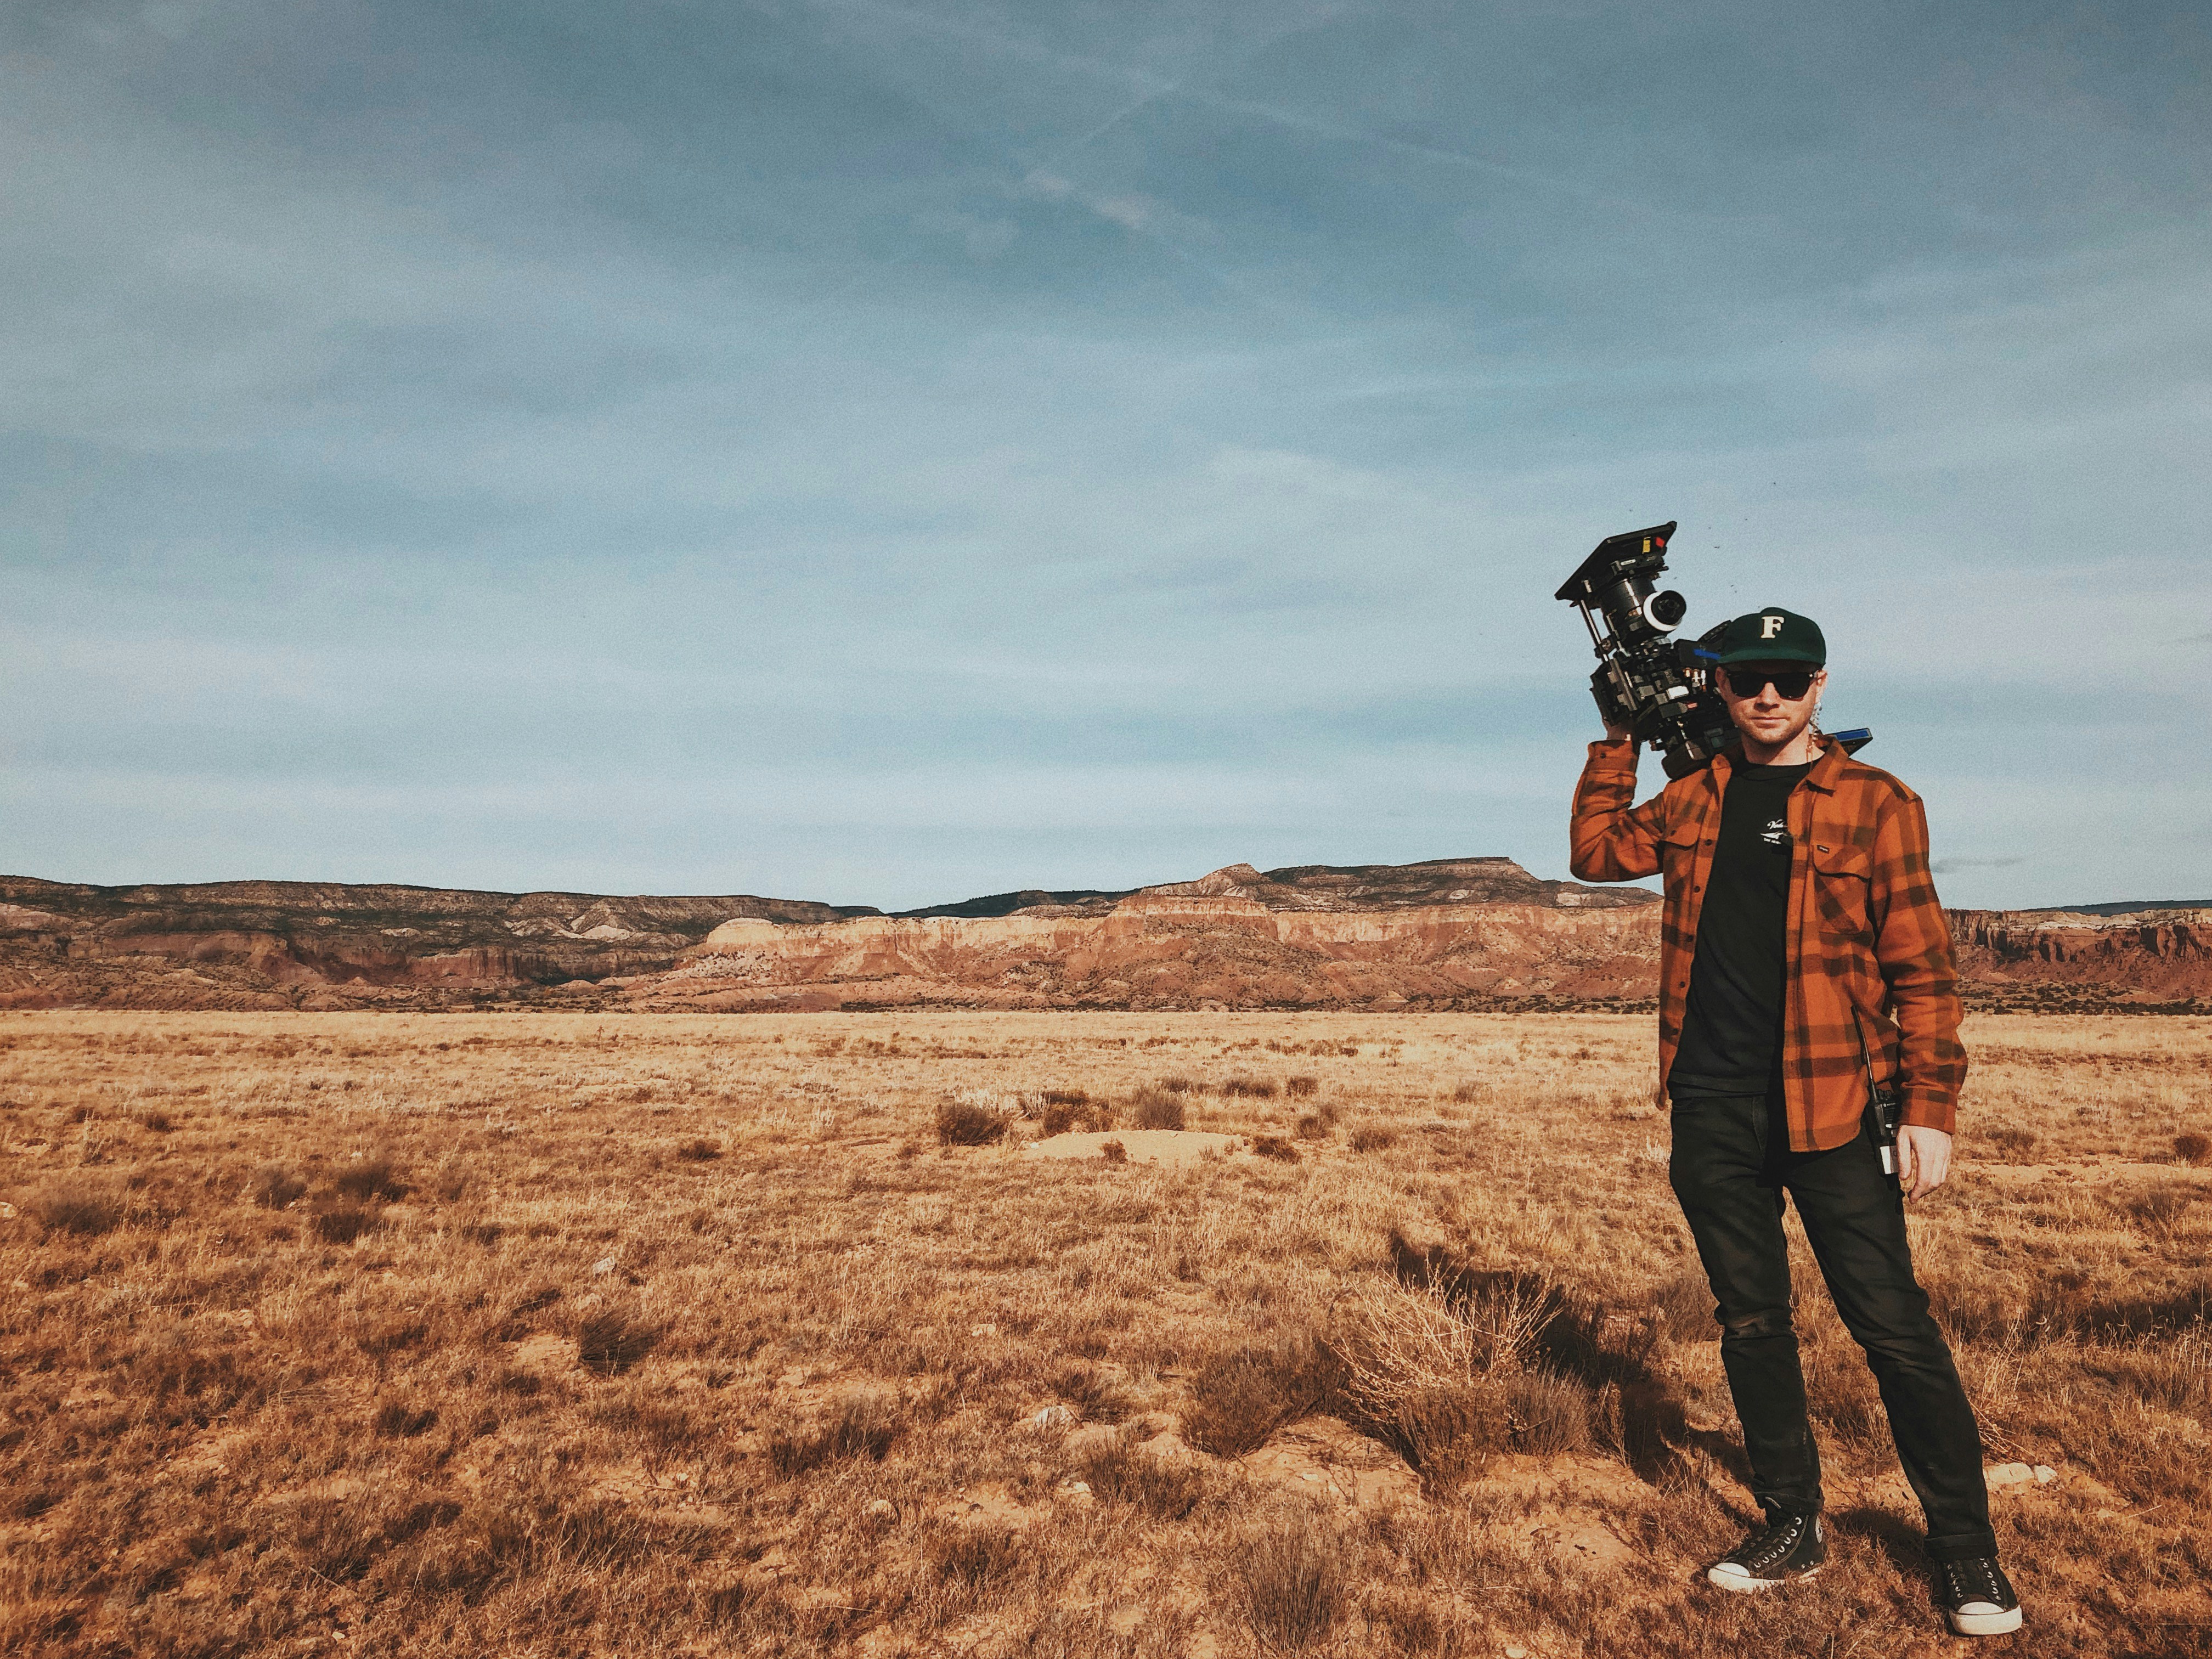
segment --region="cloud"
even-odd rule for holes
[[[282,873],[802,892],[891,906],[1022,884],[1121,884],[1212,866],[1504,853],[1560,874],[1563,811],[1589,729],[1587,643],[1552,589],[1602,534],[1678,517],[1674,580],[1705,621],[1778,599],[1822,617],[1837,654],[1832,720],[1878,726],[1876,757],[1925,796],[1941,845],[2014,844],[2030,856],[1947,860],[1954,902],[2030,901],[2036,871],[2088,870],[2115,895],[2193,887],[2212,792],[2192,739],[2212,710],[2169,629],[2212,609],[2212,573],[2192,557],[2212,300],[2191,50],[2101,30],[2020,36],[1992,14],[1899,9],[1842,32],[1813,11],[1752,42],[1722,9],[1420,19],[1395,8],[1229,6],[1007,11],[965,1],[680,9],[648,30],[629,8],[477,7],[386,0],[303,13],[263,0],[161,9],[104,1],[3,14],[0,356],[8,772],[0,866],[97,879]],[[2119,666],[2152,694],[2124,712],[2097,692]]]

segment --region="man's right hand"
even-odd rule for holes
[[[1605,727],[1607,741],[1616,743],[1631,740],[1632,734],[1630,729],[1615,726],[1608,722]]]

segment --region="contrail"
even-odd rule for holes
[[[1414,160],[1486,176],[1532,190],[1553,191],[1598,204],[1656,216],[1709,220],[1716,216],[1661,209],[1568,179],[1447,148],[1397,138],[1358,125],[1226,95],[1128,66],[1044,47],[999,32],[878,0],[806,0],[817,9],[854,13],[971,41],[1006,55],[1124,85],[1139,94],[1134,101],[1055,155],[1071,155],[1147,105],[1171,98],[1341,143],[1369,145]],[[1333,9],[1304,27],[1316,27],[1338,13]],[[1302,30],[1287,30],[1279,40]]]

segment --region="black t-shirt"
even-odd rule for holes
[[[1670,1095],[1764,1093],[1778,1082],[1784,1002],[1787,932],[1786,906],[1793,855],[1786,817],[1787,799],[1811,765],[1759,766],[1733,763],[1698,922],[1682,1035],[1667,1083]]]

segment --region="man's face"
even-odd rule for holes
[[[1824,668],[1814,672],[1799,661],[1738,665],[1717,670],[1714,677],[1734,723],[1747,738],[1778,749],[1791,743],[1810,724],[1828,677]],[[1784,688],[1802,693],[1792,698],[1782,695]]]

